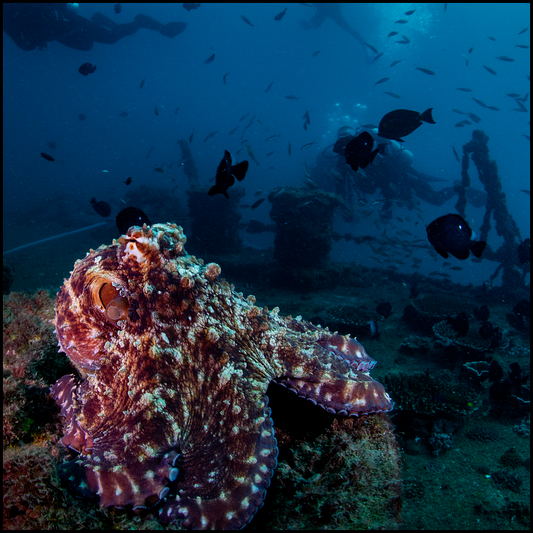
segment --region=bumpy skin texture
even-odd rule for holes
[[[382,386],[367,374],[375,363],[358,342],[295,318],[278,316],[278,310],[258,309],[253,296],[245,297],[219,278],[220,267],[213,263],[206,265],[184,251],[185,238],[180,227],[170,224],[156,224],[150,227],[133,227],[110,246],[102,246],[79,261],[58,295],[56,307],[56,332],[61,347],[83,376],[81,382],[72,375],[61,378],[51,390],[68,424],[62,443],[80,452],[78,459],[65,466],[79,494],[98,494],[101,507],[147,506],[167,497],[169,480],[177,482],[177,497],[168,498],[159,515],[164,524],[179,518],[185,527],[228,529],[239,528],[248,523],[261,505],[277,462],[277,448],[266,392],[270,381],[275,381],[333,413],[354,416],[391,410],[393,404]]]

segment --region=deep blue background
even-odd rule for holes
[[[513,111],[517,103],[505,94],[514,92],[524,95],[529,92],[530,52],[514,45],[529,44],[530,33],[517,34],[530,23],[530,4],[447,4],[407,4],[344,4],[342,9],[348,22],[385,55],[370,65],[357,41],[329,20],[314,32],[301,30],[300,21],[311,18],[314,9],[298,4],[205,4],[190,13],[179,4],[122,4],[122,12],[115,16],[112,4],[81,4],[79,14],[88,18],[97,10],[119,22],[129,22],[140,11],[163,22],[187,21],[187,29],[173,40],[144,29],[114,45],[96,44],[89,53],[70,49],[53,42],[45,50],[21,51],[4,32],[3,50],[4,68],[4,250],[102,221],[87,202],[92,197],[109,202],[116,215],[128,176],[135,178],[131,188],[144,184],[178,188],[182,202],[189,182],[177,163],[165,175],[153,171],[155,165],[167,166],[182,157],[175,140],[195,134],[191,147],[203,184],[212,178],[225,148],[236,154],[240,147],[241,128],[231,137],[228,132],[256,115],[266,127],[255,122],[245,135],[261,165],[252,162],[243,185],[248,192],[242,203],[253,203],[257,189],[267,192],[279,185],[301,186],[305,174],[304,163],[312,166],[325,147],[334,142],[336,129],[345,123],[377,123],[384,114],[399,107],[421,111],[433,106],[436,125],[424,125],[406,139],[406,147],[415,154],[414,167],[450,183],[436,183],[435,187],[449,186],[460,177],[460,167],[452,152],[452,144],[460,154],[474,127],[487,132],[491,158],[496,159],[509,208],[525,237],[529,236],[530,198],[519,190],[530,188],[530,169],[529,114]],[[423,223],[398,223],[395,230],[407,229],[425,240],[425,226],[439,215],[454,211],[454,199],[440,208],[423,204]],[[341,242],[334,246],[333,260],[355,260],[371,266],[370,249]],[[495,263],[457,262],[467,268],[453,277],[459,281],[479,283],[495,269]],[[339,217],[334,228],[356,234],[377,233],[373,216],[348,226]],[[453,107],[482,117],[481,124],[456,129],[453,125],[466,117],[452,112]],[[58,200],[66,200],[72,217],[62,223],[52,214]],[[254,212],[244,211],[244,221],[252,216],[268,223],[269,205],[267,201]],[[484,211],[468,207],[468,221],[478,232]],[[426,271],[438,269],[443,260],[423,253]],[[97,72],[84,78],[77,70],[83,62],[97,64]],[[247,243],[266,246],[272,237],[245,235]],[[397,44],[398,37],[386,37],[393,30],[410,38],[410,45]],[[478,107],[471,96],[500,108],[499,112]],[[304,132],[302,114],[310,109],[311,126]],[[54,164],[38,156],[41,151],[53,154],[57,160]],[[493,228],[488,241],[495,249],[500,242]],[[437,75],[428,77],[414,66],[432,69]],[[280,22],[272,19],[288,5],[287,13]],[[496,60],[502,54],[515,58],[514,63]],[[218,129],[219,133],[204,144],[205,135]],[[384,90],[400,94],[401,100],[383,94]],[[473,93],[457,92],[456,87],[471,87]],[[299,148],[310,141],[317,143],[304,152]],[[213,52],[217,58],[209,65],[203,63]],[[388,83],[374,86],[375,81],[390,76]],[[275,133],[282,137],[268,143],[264,140]],[[249,27],[240,17],[244,14],[255,26]],[[47,142],[55,141],[59,148],[50,151]],[[485,70],[483,64],[497,71],[496,77]],[[405,18],[404,11],[415,8],[415,14]],[[238,119],[247,112],[251,115],[240,124]],[[88,116],[84,122],[77,119],[80,112]],[[288,94],[297,95],[299,100],[286,100]],[[292,155],[288,157],[287,142],[292,144]],[[408,25],[394,22],[408,17]],[[396,58],[404,61],[390,69]],[[228,71],[227,86],[221,80]],[[263,91],[274,80],[271,91]],[[154,146],[150,159],[145,154]],[[474,186],[479,186],[473,169]],[[118,117],[123,110],[130,116]]]

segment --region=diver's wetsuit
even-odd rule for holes
[[[67,8],[67,4],[33,3],[3,3],[3,29],[22,50],[44,49],[49,41],[57,41],[66,46],[79,50],[87,51],[92,49],[94,42],[106,44],[113,44],[126,36],[134,34],[141,28],[151,29],[171,38],[182,32],[186,28],[186,23],[178,22],[172,22],[165,25],[145,15],[140,14],[136,16],[133,22],[122,24],[116,23],[101,13],[95,13],[90,20],[76,14]]]

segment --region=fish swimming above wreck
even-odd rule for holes
[[[232,155],[225,149],[225,153],[217,169],[215,185],[211,187],[208,193],[211,196],[221,193],[229,200],[227,189],[235,183],[235,180],[242,181],[244,178],[248,169],[249,164],[246,160],[232,166]]]
[[[449,253],[458,259],[467,259],[471,250],[475,257],[480,258],[487,244],[485,241],[475,241],[471,239],[475,236],[468,224],[459,214],[449,214],[436,219],[428,225],[426,229],[429,242],[442,257],[447,258]]]
[[[415,111],[401,109],[389,112],[382,119],[379,124],[378,136],[400,142],[404,142],[401,137],[408,135],[414,131],[425,122],[431,124],[435,124],[431,113],[433,108],[430,108],[422,113]]]

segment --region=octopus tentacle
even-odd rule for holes
[[[212,439],[208,442],[197,443],[184,453],[183,469],[185,473],[185,479],[180,485],[180,491],[176,498],[169,500],[160,512],[160,522],[168,523],[178,518],[182,519],[182,526],[189,528],[237,529],[246,525],[261,506],[277,463],[278,450],[269,408],[265,406],[262,416],[254,417],[253,425],[243,432],[236,426],[221,425],[214,435],[209,431]],[[232,448],[225,447],[225,433],[231,433]],[[228,461],[233,465],[230,473],[225,467]],[[235,438],[239,434],[238,444],[235,448]]]

